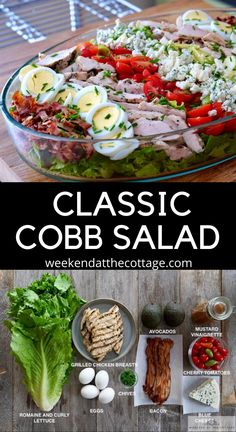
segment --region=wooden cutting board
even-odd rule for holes
[[[0,121],[0,181],[9,182],[9,181],[16,182],[37,182],[53,181],[33,170],[24,163],[19,156],[8,133],[2,115]],[[42,50],[50,46],[59,41],[81,33],[95,27],[94,25],[85,27],[81,30],[74,32],[68,31],[51,36],[45,41],[39,43],[31,44],[24,42],[10,48],[1,49],[0,64],[1,71],[0,84],[1,88],[8,78],[17,67]],[[182,176],[170,181],[193,182],[236,182],[236,159],[223,164],[194,174]],[[149,18],[158,13],[171,12],[180,8],[183,10],[189,8],[189,1],[184,0],[180,2],[176,0],[164,4],[147,9],[139,13],[131,16],[135,18]],[[212,6],[212,2],[203,1],[194,1],[194,8],[206,8]]]

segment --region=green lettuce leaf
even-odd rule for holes
[[[9,318],[5,323],[11,332],[11,348],[12,352],[22,369],[24,376],[24,382],[28,391],[39,408],[44,411],[50,411],[58,401],[61,395],[63,386],[71,370],[72,354],[71,322],[79,308],[86,302],[78,296],[73,288],[72,279],[67,275],[62,273],[57,276],[53,276],[49,274],[42,275],[41,279],[35,281],[27,287],[23,288],[15,288],[9,291],[8,295],[10,303],[8,314]]]

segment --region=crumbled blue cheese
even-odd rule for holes
[[[205,381],[199,386],[195,389],[193,390],[189,393],[189,397],[204,404],[212,407],[216,409],[219,408],[220,398],[220,393],[219,386],[215,379],[210,379]]]

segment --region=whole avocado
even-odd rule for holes
[[[141,319],[144,326],[150,329],[156,329],[159,324],[160,323],[162,314],[161,313],[161,309],[160,305],[156,304],[146,304],[142,310]]]
[[[169,326],[176,327],[180,325],[181,325],[185,318],[185,311],[182,305],[175,302],[170,302],[165,306],[164,313],[164,319],[165,321]]]

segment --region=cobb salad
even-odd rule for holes
[[[214,19],[203,10],[189,10],[177,18],[176,23],[149,21],[139,21],[124,23],[118,20],[113,28],[99,29],[94,40],[80,41],[76,46],[47,55],[40,53],[37,62],[22,67],[18,76],[18,89],[14,92],[9,110],[12,117],[26,127],[47,135],[44,139],[31,136],[29,145],[31,153],[40,165],[52,171],[78,176],[97,178],[109,178],[115,175],[123,176],[150,177],[166,171],[177,171],[206,160],[236,152],[236,119],[227,120],[236,112],[236,16],[220,16]],[[47,139],[48,135],[58,136],[58,140]]]

